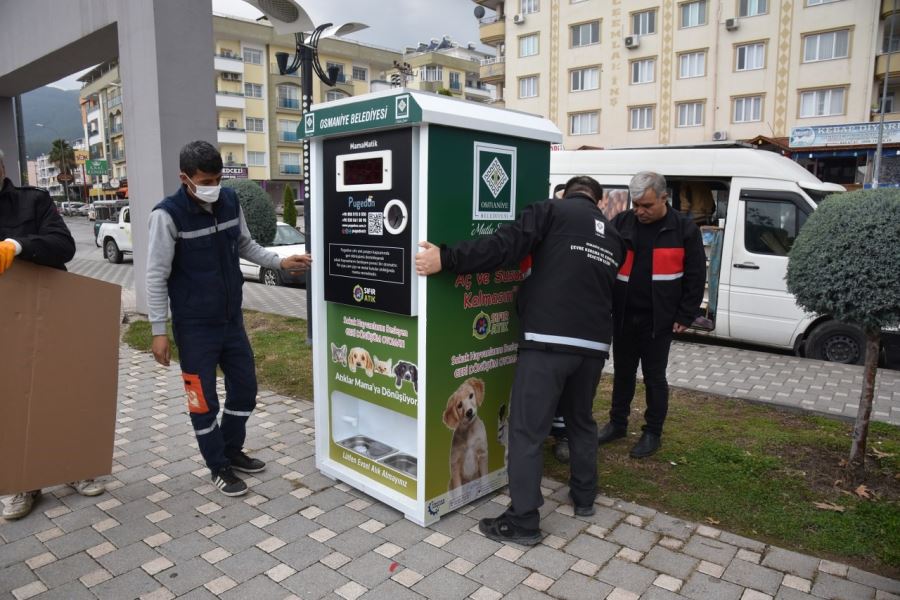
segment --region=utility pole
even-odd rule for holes
[[[872,189],[878,189],[880,184],[880,173],[882,157],[882,153],[884,129],[885,104],[887,93],[893,47],[894,22],[896,17],[897,4],[897,0],[893,0],[893,12],[891,19],[888,42],[886,68],[880,104],[880,111],[878,137],[874,167],[874,171],[872,185]]]

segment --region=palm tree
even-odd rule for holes
[[[65,139],[57,139],[52,142],[52,146],[49,155],[49,161],[55,164],[61,173],[69,174],[71,167],[75,165],[74,151]],[[69,200],[68,183],[64,181],[65,196],[65,200]]]

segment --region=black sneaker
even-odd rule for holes
[[[623,437],[625,437],[627,432],[625,428],[619,428],[611,423],[607,423],[598,433],[598,445],[602,445]]]
[[[224,467],[213,473],[212,482],[224,495],[232,497],[244,495],[248,492],[248,487],[245,482],[236,476],[230,467]]]
[[[554,457],[561,463],[566,464],[570,462],[570,450],[568,440],[567,438],[557,438],[553,450]]]
[[[569,497],[573,504],[574,514],[581,517],[589,517],[594,515],[596,511],[593,503],[583,506],[579,506],[575,501],[570,492]]]
[[[229,460],[231,468],[234,470],[246,473],[255,473],[263,471],[266,467],[266,463],[258,459],[252,458],[242,451],[240,449],[238,452],[232,453],[226,455]]]
[[[529,546],[537,545],[543,537],[539,529],[527,529],[519,527],[512,523],[504,514],[496,518],[484,518],[479,521],[479,529],[487,538],[500,542],[509,542]]]
[[[633,458],[643,458],[651,455],[658,451],[661,446],[661,436],[645,431],[635,446],[631,450],[629,454]]]

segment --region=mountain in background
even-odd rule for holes
[[[84,137],[79,100],[79,90],[64,90],[45,86],[22,95],[22,104],[26,151],[27,156],[32,160],[41,154],[49,152],[52,141],[61,137],[70,142]],[[48,127],[36,127],[35,123],[44,124]]]

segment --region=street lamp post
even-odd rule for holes
[[[333,66],[323,70],[318,58],[318,42],[323,32],[332,26],[331,22],[315,28],[310,34],[295,33],[296,52],[292,59],[287,52],[279,52],[274,55],[281,75],[290,75],[300,70],[301,80],[301,125],[310,109],[312,101],[313,71],[327,86],[335,86],[339,73],[339,68]],[[307,250],[312,249],[312,234],[310,220],[310,141],[304,137],[302,144],[303,182],[304,232]],[[307,270],[306,277],[307,332],[307,343],[312,344],[312,279],[311,272]]]

